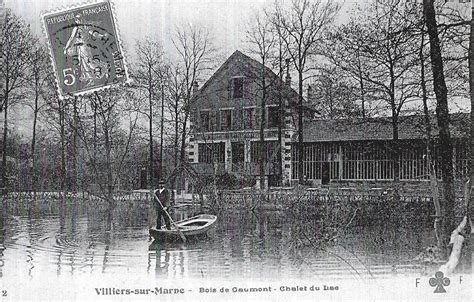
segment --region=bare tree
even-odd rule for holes
[[[317,47],[323,40],[325,31],[332,25],[339,10],[339,5],[332,1],[326,1],[318,0],[314,1],[306,0],[292,0],[289,8],[285,8],[281,3],[275,3],[275,9],[273,13],[273,22],[286,49],[293,65],[298,75],[298,152],[298,176],[300,184],[304,181],[303,168],[304,155],[303,136],[303,84],[312,68],[310,61],[318,52]]]
[[[189,132],[188,125],[189,123],[190,111],[198,83],[203,77],[207,71],[211,70],[215,63],[216,50],[211,41],[211,36],[208,30],[202,26],[189,24],[182,27],[178,27],[173,40],[173,44],[178,54],[177,59],[171,63],[172,81],[173,91],[169,93],[173,99],[175,113],[181,114],[181,121],[175,120],[175,134],[180,136],[179,141],[175,139],[175,147],[177,151],[176,156],[175,167],[178,167],[186,161],[186,143]],[[177,106],[181,107],[178,110]]]
[[[3,111],[4,115],[3,142],[2,153],[1,180],[0,188],[6,188],[7,184],[7,146],[6,142],[8,137],[8,109],[12,106],[20,99],[21,89],[27,86],[27,72],[29,65],[31,53],[32,37],[29,27],[18,17],[14,15],[10,9],[7,9],[4,22],[2,25],[2,33],[0,47],[0,55],[2,58],[2,64],[0,67],[0,76],[3,80],[3,88],[0,94],[2,97],[0,100],[0,112]]]
[[[163,89],[164,73],[163,51],[161,45],[157,42],[152,40],[148,37],[142,42],[136,42],[137,64],[137,68],[135,76],[137,80],[138,86],[146,91],[148,102],[148,111],[144,113],[148,117],[149,123],[149,183],[150,187],[156,186],[155,179],[156,170],[155,172],[153,137],[153,123],[155,114],[153,108],[157,106],[157,102],[160,97],[160,90]],[[162,165],[161,159],[160,157],[160,165]]]
[[[412,12],[417,8],[410,3],[398,0],[382,1],[374,0],[371,4],[359,9],[357,13],[349,23],[341,26],[333,37],[335,41],[328,55],[333,63],[342,69],[365,82],[372,85],[376,97],[384,102],[390,114],[393,141],[392,154],[394,165],[394,181],[399,182],[399,116],[405,104],[413,100],[418,94],[418,83],[415,79],[417,62],[417,37],[412,30],[420,22]],[[362,58],[365,70],[358,63]]]
[[[36,166],[36,141],[38,117],[41,110],[45,107],[46,103],[40,103],[40,99],[43,94],[44,89],[47,89],[47,68],[49,68],[47,51],[41,45],[33,47],[30,59],[30,68],[29,73],[30,83],[29,88],[31,91],[33,99],[32,103],[26,101],[26,105],[32,109],[33,113],[32,138],[31,141],[31,157],[32,161],[31,166],[32,188],[36,193],[37,185],[37,177],[35,168]]]
[[[443,61],[438,33],[434,4],[432,0],[423,0],[423,7],[425,20],[430,42],[430,54],[434,86],[437,102],[436,112],[439,130],[439,139],[441,163],[440,162],[444,189],[444,201],[441,205],[441,212],[443,215],[442,232],[444,235],[444,246],[448,245],[446,241],[455,226],[455,197],[453,167],[453,150],[450,131],[449,127],[450,121],[448,106],[448,94],[444,74],[444,70]]]
[[[66,118],[68,114],[72,113],[72,103],[70,99],[66,99],[62,100],[59,98],[56,86],[55,74],[52,72],[48,72],[46,76],[46,86],[44,90],[42,90],[42,98],[46,101],[46,106],[44,110],[40,112],[47,126],[58,136],[60,149],[60,160],[59,187],[61,191],[66,191],[67,175],[66,150],[68,145],[67,138],[67,134],[69,129]],[[47,69],[53,70],[51,66]]]
[[[473,240],[474,236],[472,234],[474,214],[474,192],[473,194],[472,189],[474,182],[474,5],[472,9],[470,28],[470,37],[469,56],[469,72],[470,94],[471,106],[470,129],[470,173],[471,173],[470,177],[471,191],[469,204],[468,215],[470,222],[471,231],[470,246],[472,251]]]
[[[259,99],[260,105],[260,116],[259,135],[260,139],[259,146],[259,153],[262,159],[259,162],[259,166],[260,188],[265,189],[265,165],[268,165],[270,160],[266,155],[267,153],[264,132],[266,125],[266,110],[267,100],[270,95],[269,91],[272,86],[274,86],[278,78],[272,75],[271,71],[267,67],[274,60],[278,38],[273,30],[273,25],[268,18],[260,15],[256,15],[253,25],[248,28],[246,32],[246,36],[252,53],[257,56],[260,64],[260,70],[256,71],[258,74],[251,75],[257,82],[256,98]]]
[[[99,189],[98,195],[112,205],[114,204],[114,193],[117,189],[125,164],[126,159],[129,154],[132,145],[138,138],[134,135],[137,129],[138,114],[134,105],[130,100],[135,98],[132,91],[124,87],[120,87],[98,93],[97,92],[87,98],[90,104],[89,107],[86,102],[79,110],[76,122],[71,125],[81,142],[81,150],[86,161],[89,177],[93,178]],[[94,129],[91,124],[92,114],[96,115],[98,128]],[[104,144],[94,146],[96,140],[100,141]],[[70,125],[73,121],[69,118]]]
[[[185,112],[184,95],[184,83],[182,80],[182,71],[179,66],[175,65],[169,69],[167,80],[167,87],[169,91],[169,96],[167,104],[168,109],[170,114],[170,118],[169,122],[172,124],[173,134],[172,138],[173,150],[174,169],[177,169],[179,162],[179,154],[180,146],[179,148],[180,136],[181,130],[183,126]]]
[[[308,93],[310,102],[316,102],[318,110],[321,118],[332,119],[356,117],[360,116],[365,117],[364,100],[364,93],[358,93],[365,88],[359,88],[352,78],[348,77],[335,66],[333,65],[329,65],[327,66],[322,66],[318,75],[312,85],[308,88],[311,91]],[[361,100],[361,105],[359,106],[356,101],[360,96]]]

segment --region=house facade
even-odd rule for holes
[[[249,176],[259,176],[260,161],[264,161],[265,181],[268,185],[275,185],[289,182],[291,178],[291,138],[295,132],[294,121],[291,104],[297,101],[297,94],[290,86],[290,79],[288,75],[285,83],[274,73],[255,60],[236,50],[227,60],[197,92],[193,102],[191,121],[191,130],[189,142],[187,149],[190,163],[199,174],[220,174],[224,172]],[[262,103],[264,99],[264,141],[263,154],[260,154],[260,129],[262,117]],[[265,76],[265,82],[261,81]]]
[[[191,131],[187,149],[190,163],[198,174],[206,175],[226,173],[254,177],[258,185],[261,161],[264,163],[265,183],[270,186],[287,186],[297,183],[299,174],[298,167],[297,105],[298,95],[290,86],[291,82],[288,72],[284,82],[270,70],[237,50],[227,60],[196,93],[191,110]],[[348,181],[389,181],[394,179],[397,172],[400,180],[418,181],[430,179],[430,165],[434,168],[438,177],[442,177],[440,167],[437,141],[438,133],[436,118],[430,116],[433,142],[430,156],[428,156],[427,139],[423,115],[400,116],[398,125],[399,141],[393,142],[391,118],[316,119],[308,104],[304,103],[305,113],[303,134],[304,148],[303,178],[314,185]],[[468,174],[468,114],[452,114],[451,133],[454,149],[454,173],[459,180]],[[260,155],[260,129],[263,98],[265,102],[264,152]],[[265,99],[262,95],[262,73],[266,80]],[[398,169],[395,168],[394,151],[395,146],[398,150]]]

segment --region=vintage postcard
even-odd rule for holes
[[[0,301],[444,301],[474,301],[473,287],[474,137],[474,109],[473,0],[109,0],[0,0]]]

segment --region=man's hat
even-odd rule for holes
[[[161,180],[160,179],[159,184],[162,185],[166,184],[166,181],[165,180]]]

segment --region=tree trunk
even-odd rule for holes
[[[7,154],[6,156],[7,150],[7,144],[8,122],[8,92],[5,92],[4,101],[4,127],[3,132],[2,161],[2,190],[7,191]]]
[[[113,173],[112,169],[111,160],[111,144],[109,134],[109,130],[108,125],[104,125],[104,136],[106,152],[107,177],[107,190],[106,194],[109,205],[113,205],[114,201],[113,195],[114,185]],[[104,119],[104,123],[108,123],[109,122]]]
[[[63,102],[60,101],[58,102],[59,106],[59,113],[60,127],[61,153],[61,157],[60,178],[60,189],[63,193],[65,191],[66,173],[66,144],[65,139],[66,141],[65,132],[65,108]]]
[[[77,192],[77,132],[73,130],[73,136],[72,157],[72,163],[71,188],[73,192]],[[73,110],[74,128],[77,129],[77,125],[78,111],[77,106],[78,96],[74,97]]]
[[[455,217],[454,213],[455,207],[455,196],[453,182],[454,182],[453,171],[453,152],[449,126],[450,122],[447,97],[447,89],[444,76],[444,69],[437,28],[436,15],[434,7],[433,0],[423,0],[423,8],[425,19],[430,41],[430,51],[432,70],[434,81],[434,90],[436,95],[437,103],[436,111],[439,130],[439,145],[441,161],[441,167],[444,191],[444,201],[441,205],[441,210],[443,217],[442,231],[443,235],[442,241],[445,247],[447,244],[447,238],[449,238],[452,231],[455,227]]]
[[[298,94],[299,92],[298,99],[298,179],[300,184],[303,184],[305,177],[303,169],[304,165],[304,161],[303,128],[303,72],[301,69],[298,73]]]
[[[176,101],[175,118],[175,128],[174,147],[174,168],[176,169],[178,166],[178,159],[179,141],[179,114],[177,109],[179,104],[178,105],[178,101]]]
[[[397,113],[392,111],[391,124],[392,122],[392,133],[393,137],[392,142],[393,144],[392,149],[393,169],[394,174],[393,176],[393,180],[396,187],[398,187],[398,185],[400,181],[400,149],[399,142],[400,144],[399,137],[399,118]]]
[[[148,86],[149,108],[149,161],[149,187],[152,188],[155,186],[154,177],[154,170],[153,137],[153,119],[152,88],[151,77],[152,79],[151,70],[151,66],[149,66],[148,69]]]
[[[32,189],[36,197],[36,189],[37,191],[36,184],[37,181],[36,176],[36,169],[35,171],[36,161],[35,151],[36,143],[36,129],[37,125],[38,107],[38,92],[35,92],[34,112],[33,121],[32,137],[31,146],[32,167],[31,168],[32,186],[31,190]]]
[[[176,174],[179,164],[178,156],[179,148],[179,114],[178,110],[179,102],[179,96],[176,97],[175,110],[175,127],[174,148],[174,170],[171,182],[172,196],[173,194],[172,201],[174,205],[175,201],[176,196],[174,193],[177,186],[177,179]]]
[[[190,112],[186,111],[184,117],[184,121],[182,129],[181,139],[180,154],[179,159],[180,157],[180,163],[182,164],[185,162],[186,158],[186,140],[187,122],[189,117],[189,113]],[[180,193],[181,189],[181,178],[182,174],[180,171],[177,177],[177,178],[180,183],[177,187],[178,193]]]
[[[95,103],[91,103],[93,107],[93,153],[94,159],[96,159],[97,151],[97,106]]]
[[[163,145],[164,137],[163,139],[164,131],[164,87],[162,84],[162,92],[161,109],[161,113],[160,128],[161,126],[160,133],[160,167],[160,175],[159,173],[160,180],[163,180]]]
[[[469,167],[470,171],[470,180],[471,190],[469,206],[467,215],[469,219],[471,231],[469,248],[472,250],[474,243],[474,236],[472,232],[473,225],[474,211],[474,193],[472,189],[474,185],[474,6],[472,9],[472,16],[470,30],[469,65],[470,92],[471,104],[470,132],[470,163]]]
[[[152,106],[152,97],[150,87],[149,89],[149,188],[153,188],[155,184],[154,181],[154,162],[153,157],[154,159],[153,148],[153,129],[152,131],[153,124],[153,120],[152,113],[153,115]]]
[[[187,134],[186,136],[187,126],[187,122],[189,117],[189,113],[187,112],[185,112],[183,125],[182,128],[181,139],[180,154],[179,158],[181,163],[185,161],[186,159],[186,140]]]
[[[283,73],[282,56],[281,44],[280,42],[279,59],[279,71],[280,81],[278,85],[278,112],[279,116],[278,123],[278,147],[279,145],[278,154],[278,160],[279,168],[278,166],[279,180],[279,185],[283,187],[283,158],[282,154],[283,150],[282,143],[282,131],[284,120],[283,106],[282,95]]]
[[[362,74],[362,70],[359,52],[357,56],[358,60],[358,64],[359,78],[359,84],[361,100],[362,116],[362,117],[364,120],[366,116],[365,103],[365,95],[363,78]]]
[[[426,141],[427,163],[430,180],[431,192],[432,192],[433,202],[435,209],[434,231],[438,248],[442,249],[442,242],[441,240],[442,236],[440,232],[441,224],[441,209],[439,199],[439,195],[438,182],[436,172],[432,162],[432,158],[433,142],[431,134],[432,130],[428,106],[428,96],[426,84],[425,59],[423,52],[424,48],[424,38],[425,36],[424,27],[421,28],[421,43],[419,51],[420,67],[420,84],[422,91],[422,96],[424,120],[426,136]]]
[[[262,77],[261,79],[262,85],[261,112],[259,138],[260,136],[259,150],[259,154],[261,158],[259,165],[260,189],[263,190],[265,189],[265,165],[269,165],[268,161],[265,143],[264,134],[265,125],[266,119],[265,120],[266,106],[266,90],[265,69],[264,71],[265,65],[265,57],[262,60]]]

